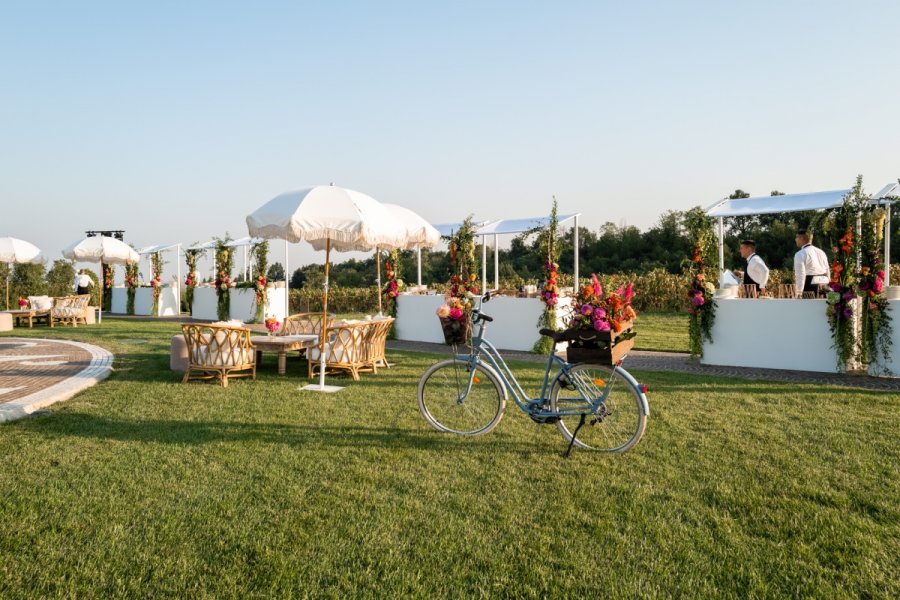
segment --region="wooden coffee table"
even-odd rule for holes
[[[278,374],[285,374],[286,370],[286,354],[290,351],[297,351],[306,348],[315,347],[321,336],[314,334],[306,335],[272,336],[251,336],[250,341],[255,346],[257,354],[257,365],[261,360],[262,352],[278,352]]]
[[[32,309],[20,309],[16,310],[3,311],[10,314],[15,320],[16,326],[19,325],[20,320],[28,319],[28,328],[33,328],[33,323],[36,318],[44,317],[45,319],[48,312],[46,311],[39,311]]]

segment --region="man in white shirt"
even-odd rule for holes
[[[75,281],[73,287],[78,295],[84,295],[89,294],[89,287],[93,285],[93,281],[86,273],[85,269],[81,269],[75,278]]]
[[[757,294],[761,290],[765,290],[769,275],[769,270],[760,256],[756,254],[756,241],[748,239],[741,241],[739,248],[741,256],[748,262],[743,277],[742,284],[747,285],[755,285]]]
[[[812,232],[805,230],[799,230],[795,239],[796,244],[799,249],[794,258],[795,290],[796,297],[802,297],[803,292],[820,292],[820,287],[828,283],[830,276],[830,269],[827,257],[824,251],[812,245],[813,237]]]

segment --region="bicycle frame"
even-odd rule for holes
[[[492,371],[502,381],[507,393],[521,409],[532,416],[545,417],[584,413],[584,409],[571,409],[554,412],[546,408],[549,401],[549,392],[552,385],[560,376],[569,372],[571,364],[555,355],[552,349],[549,353],[539,398],[531,398],[524,390],[496,347],[484,337],[486,322],[479,319],[477,333],[473,335],[471,352],[464,354],[457,354],[456,358],[466,362],[472,367],[479,365]],[[591,404],[591,411],[596,411],[611,393],[611,386],[606,386],[600,395]],[[649,412],[645,397],[638,385],[631,377],[627,377],[629,384],[640,390],[646,414]],[[613,368],[613,373],[626,373],[616,364]],[[558,368],[557,374],[550,376],[555,364]],[[481,314],[480,306],[475,312],[475,317]],[[473,384],[470,380],[468,388]],[[592,397],[586,394],[586,398]],[[577,382],[572,383],[577,386]]]

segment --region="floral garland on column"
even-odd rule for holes
[[[870,197],[863,192],[862,177],[858,176],[855,185],[844,199],[843,205],[826,213],[821,220],[821,227],[829,237],[833,257],[827,302],[827,313],[839,370],[856,367],[866,367],[869,363],[887,361],[890,356],[891,321],[884,292],[884,271],[880,266],[881,233],[886,215],[882,209],[872,207]],[[856,315],[860,321],[857,329]],[[858,225],[861,229],[855,234]]]
[[[251,252],[253,256],[257,276],[254,283],[254,287],[256,294],[256,305],[255,316],[253,322],[257,323],[263,322],[265,315],[265,308],[267,301],[267,282],[266,273],[268,269],[268,264],[267,259],[269,246],[268,241],[263,241],[252,247]]]
[[[126,313],[129,315],[135,315],[135,303],[136,289],[138,286],[138,278],[139,266],[137,262],[127,262],[125,266],[125,282],[127,297]]]
[[[403,286],[403,281],[399,279],[400,263],[400,252],[397,248],[390,252],[390,259],[385,261],[385,271],[387,279],[382,291],[387,308],[387,315],[397,318],[397,298],[402,290]]]
[[[556,329],[556,309],[559,297],[557,256],[558,252],[557,237],[558,223],[557,200],[553,197],[550,220],[543,234],[539,239],[544,260],[543,264],[545,275],[540,297],[545,306],[537,324],[538,328]],[[553,343],[551,339],[545,336],[541,336],[533,348],[533,352],[545,354],[550,351]]]
[[[861,305],[861,324],[860,363],[872,365],[880,365],[883,372],[890,373],[886,366],[891,360],[891,342],[893,330],[885,289],[885,273],[882,262],[882,244],[886,211],[879,207],[867,212],[863,218],[860,245],[861,258],[859,276],[859,290],[862,296]]]
[[[216,238],[216,247],[215,260],[217,276],[216,275],[215,285],[217,296],[217,315],[220,321],[227,321],[230,317],[230,288],[234,286],[230,276],[233,266],[234,256],[231,248],[225,245],[231,240],[227,236],[223,239]]]
[[[687,293],[689,321],[689,350],[692,358],[703,358],[703,341],[713,343],[711,332],[715,320],[716,304],[714,297],[717,274],[716,262],[717,246],[715,231],[711,220],[700,207],[696,207],[685,214],[683,223],[693,244],[693,256],[686,266],[691,282]]]
[[[199,283],[199,275],[197,271],[197,261],[204,251],[199,249],[188,249],[184,251],[187,268],[187,274],[185,280],[185,303],[187,308],[187,312],[191,312],[195,289]]]
[[[112,291],[114,280],[114,265],[110,264],[102,263],[101,267],[103,279],[103,287],[102,296],[103,306],[108,308],[111,307]]]
[[[162,270],[164,263],[162,259],[161,253],[157,252],[151,255],[151,272],[152,302],[151,315],[158,316],[159,300],[162,285],[161,278]]]

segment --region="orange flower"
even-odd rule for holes
[[[870,270],[871,270],[869,266],[863,266],[861,270],[861,275],[865,277],[866,275],[867,277],[870,272]]]
[[[582,289],[582,296],[587,299],[593,296],[593,289],[591,285],[585,285]]]
[[[633,308],[629,305],[625,307],[624,311],[624,315],[625,319],[630,320],[634,319],[636,316],[636,314]]]
[[[621,324],[617,319],[609,318],[608,319],[609,323],[611,327],[616,333],[621,332],[622,328]]]

